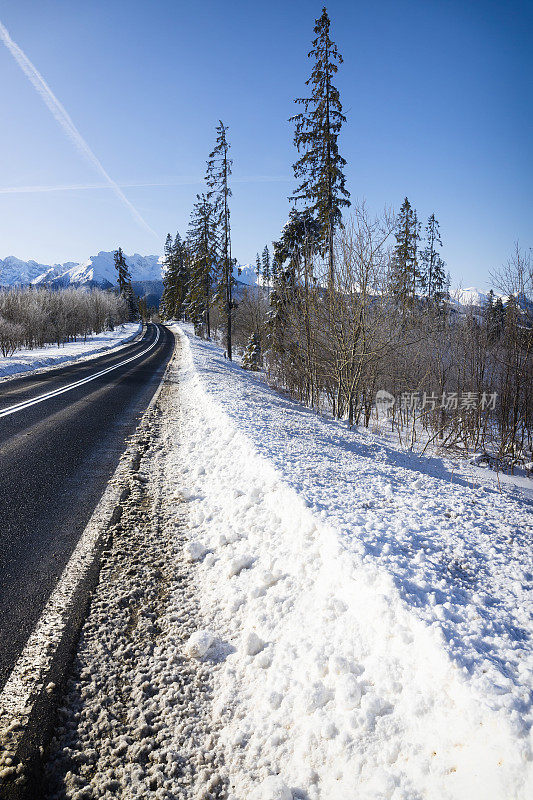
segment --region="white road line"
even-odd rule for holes
[[[111,520],[113,512],[120,500],[131,468],[132,455],[138,451],[138,438],[159,398],[165,384],[165,378],[170,368],[171,358],[163,377],[142,418],[133,441],[129,444],[77,544],[32,633],[0,693],[0,789],[2,785],[2,755],[16,754],[26,735],[39,722],[32,721],[32,712],[50,678],[49,677],[56,653],[71,619],[79,583],[86,579],[94,563],[102,537]]]
[[[0,418],[12,414],[30,407],[34,405],[62,394],[96,379],[137,359],[151,351],[156,345],[160,336],[159,328],[156,328],[157,334],[155,340],[149,347],[138,354],[87,377],[63,387],[41,395],[35,398],[15,404],[7,408],[0,411]]]

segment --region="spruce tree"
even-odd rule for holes
[[[323,244],[328,260],[328,284],[333,287],[334,261],[334,232],[342,220],[342,208],[350,205],[349,193],[345,187],[345,176],[343,172],[346,162],[338,151],[338,138],[342,125],[347,120],[343,114],[339,91],[333,84],[333,78],[343,60],[335,44],[330,38],[330,22],[325,6],[321,16],[316,22],[314,30],[316,36],[308,57],[315,60],[311,75],[306,84],[310,89],[310,97],[298,98],[295,102],[302,105],[304,110],[291,118],[295,125],[294,143],[301,155],[293,167],[295,178],[301,182],[293,194],[293,202],[303,201],[317,219]]]
[[[175,294],[174,290],[175,282],[173,272],[174,263],[172,235],[168,233],[165,241],[164,248],[163,264],[164,268],[163,277],[163,292],[160,305],[161,314],[165,320],[172,318],[175,305]]]
[[[114,252],[114,261],[117,274],[117,282],[119,287],[119,291],[122,296],[126,296],[129,290],[131,290],[131,274],[127,265],[124,254],[120,246],[117,251]]]
[[[270,308],[267,321],[268,339],[269,347],[277,354],[284,355],[287,347],[286,335],[290,310],[297,302],[297,296],[296,292],[297,282],[295,264],[290,260],[286,266],[282,266],[283,257],[280,252],[278,261],[278,250],[283,246],[279,243],[274,242],[274,263],[276,267],[273,280],[272,290],[269,294],[269,304]]]
[[[257,332],[253,332],[250,337],[243,355],[242,364],[243,369],[246,369],[252,371],[256,371],[260,370],[262,362],[262,356],[261,351],[260,338]]]
[[[404,310],[408,304],[413,302],[416,296],[416,290],[421,282],[421,276],[418,264],[418,257],[419,225],[416,213],[406,197],[399,212],[395,236],[396,242],[393,252],[389,280],[389,286],[392,297]]]
[[[189,255],[186,241],[181,239],[179,232],[177,232],[172,246],[173,256],[174,297],[174,316],[179,319],[184,313],[185,304],[189,281]]]
[[[178,232],[173,242],[171,235],[167,235],[164,248],[164,263],[165,269],[163,279],[164,288],[161,303],[161,313],[167,319],[180,318],[183,314],[188,282],[188,257],[186,245],[182,240]]]
[[[195,324],[203,323],[206,327],[207,338],[210,339],[211,333],[210,315],[217,260],[217,225],[216,210],[208,195],[203,193],[198,195],[193,210],[188,235],[188,240],[191,258],[191,272],[187,302],[188,313]]]
[[[520,308],[517,297],[511,293],[503,305],[504,311],[503,322],[504,320],[504,327],[509,330],[518,328],[520,323]]]
[[[261,282],[262,280],[262,261],[260,256],[258,252],[256,255],[256,272],[258,279],[258,283],[261,278]]]
[[[262,275],[263,281],[267,288],[267,290],[270,286],[271,280],[271,268],[270,255],[268,245],[265,245],[262,255]]]
[[[491,289],[488,294],[486,302],[483,308],[483,319],[487,329],[490,341],[493,341],[499,338],[495,306],[495,298],[494,291]]]
[[[147,322],[149,317],[147,302],[146,297],[141,297],[143,298],[139,298],[138,303],[139,313],[143,322]]]
[[[269,298],[270,310],[268,323],[269,329],[269,341],[273,350],[281,354],[285,353],[285,329],[290,315],[303,317],[306,336],[306,353],[310,354],[310,342],[309,293],[315,282],[313,271],[313,256],[320,247],[321,241],[319,225],[308,209],[300,212],[293,209],[278,241],[273,243],[274,253],[272,264],[273,288]],[[299,358],[295,350],[293,358]]]
[[[444,270],[445,264],[440,255],[438,248],[443,246],[440,234],[439,224],[433,212],[428,220],[425,230],[426,247],[421,251],[420,258],[420,269],[421,281],[427,298],[430,303],[434,303],[438,305],[445,299],[448,293],[447,278]]]
[[[132,321],[138,316],[138,308],[133,291],[131,275],[121,246],[114,253],[114,261],[117,274],[117,280],[120,295],[126,299],[128,305],[129,315],[129,320]]]
[[[215,147],[210,154],[207,165],[206,182],[218,213],[218,223],[220,230],[220,263],[216,299],[220,303],[225,319],[227,356],[232,361],[232,314],[234,305],[232,293],[235,282],[233,274],[234,261],[231,254],[231,240],[229,198],[233,195],[229,186],[229,179],[232,169],[232,161],[229,157],[230,146],[227,137],[228,127],[220,120],[216,130],[217,136]]]
[[[278,242],[274,243],[275,260],[282,265],[288,260],[292,263],[299,277],[298,284],[303,285],[305,273],[312,278],[312,257],[320,249],[321,237],[320,225],[308,208],[299,212],[293,209],[289,215],[289,219],[283,228],[281,236]]]
[[[495,302],[494,307],[494,332],[495,338],[499,339],[504,331],[506,314],[504,305],[501,297],[498,297]]]

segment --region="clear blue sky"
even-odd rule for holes
[[[160,253],[166,232],[186,231],[191,206],[199,190],[218,118],[229,125],[234,163],[232,216],[234,253],[241,263],[253,260],[257,251],[276,238],[288,212],[295,154],[289,117],[294,111],[293,98],[303,94],[311,65],[307,55],[321,3],[301,0],[256,2],[95,0],[87,4],[70,0],[4,0],[0,20],[42,74],[99,160],[159,237],[159,241],[141,227],[109,188],[79,188],[57,191],[3,192],[14,187],[92,186],[102,180],[67,138],[4,45],[0,50],[1,155],[0,196],[0,258],[10,254],[47,263],[82,259],[120,244],[127,252]],[[332,34],[345,58],[337,79],[347,119],[339,148],[347,160],[347,183],[353,199],[366,199],[371,209],[400,205],[406,194],[423,220],[434,210],[441,223],[445,258],[455,284],[488,287],[488,271],[506,260],[517,238],[525,249],[533,245],[532,65],[533,6],[531,2],[483,2],[479,0],[444,0],[359,2],[355,0],[333,0],[326,5],[332,20]]]

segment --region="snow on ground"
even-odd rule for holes
[[[13,355],[5,357],[0,356],[0,378],[16,374],[55,366],[61,363],[74,361],[94,355],[123,344],[134,338],[142,329],[141,323],[126,323],[117,327],[112,331],[108,331],[85,338],[81,337],[72,342],[59,346],[51,344],[41,348],[17,350]]]
[[[213,719],[219,729],[230,794],[236,800],[261,800],[356,798],[503,800],[533,796],[531,720],[532,658],[530,617],[532,505],[526,498],[497,490],[487,477],[482,485],[466,465],[454,472],[445,460],[407,454],[364,431],[351,432],[270,390],[261,379],[224,360],[218,346],[198,340],[185,330],[183,364],[174,370],[180,419],[168,422],[167,439],[176,443],[168,458],[167,483],[185,496],[190,529],[187,552],[205,623],[190,643],[188,655],[201,660],[216,652]]]
[[[81,633],[78,650],[59,709],[57,726],[49,750],[41,796],[49,800],[86,800],[107,799],[208,800],[222,796],[223,786],[215,747],[216,731],[209,714],[212,692],[209,661],[189,657],[188,640],[202,627],[190,574],[190,563],[185,554],[185,519],[183,499],[178,491],[165,496],[164,458],[170,447],[160,436],[161,412],[157,404],[133,443],[140,457],[134,460],[124,488],[129,494],[122,502],[122,515],[111,531],[109,548],[105,553],[99,583],[92,598],[91,607]]]
[[[526,594],[533,580],[528,545],[533,518],[528,499],[472,482],[468,466],[454,472],[445,461],[402,453],[391,444],[363,431],[350,432],[271,391],[260,378],[223,359],[222,349],[184,332],[156,408],[138,438],[140,457],[129,478],[130,492],[112,537],[62,705],[47,767],[47,798],[123,798],[258,800],[524,800],[532,796],[530,605]]]

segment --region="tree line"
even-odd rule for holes
[[[230,357],[232,341],[244,349],[243,366],[254,370],[264,366],[275,385],[317,410],[326,410],[351,425],[371,425],[377,419],[376,392],[384,389],[395,399],[387,411],[392,426],[413,445],[420,435],[443,446],[467,449],[491,448],[514,463],[532,448],[533,408],[533,310],[528,298],[533,294],[532,261],[517,247],[507,266],[493,275],[494,285],[506,299],[491,297],[485,309],[462,309],[450,295],[450,282],[442,255],[442,238],[435,212],[430,215],[423,230],[417,212],[406,196],[397,215],[387,210],[374,217],[362,202],[352,207],[344,172],[346,161],[339,151],[339,136],[346,120],[335,78],[343,59],[330,34],[330,20],[325,7],[316,23],[309,57],[313,63],[305,96],[294,100],[300,109],[292,118],[297,155],[293,168],[296,183],[288,219],[270,253],[268,244],[255,259],[261,289],[244,292],[236,304],[232,295],[229,208],[227,128],[219,123],[216,146],[208,163],[206,192],[197,196],[186,240],[168,237],[165,252],[167,267],[163,305],[166,316],[186,316],[194,322],[198,333],[209,337],[221,320]],[[209,178],[215,153],[218,167],[217,179]]]
[[[375,218],[359,203],[350,216],[341,214],[350,204],[343,171],[346,162],[339,153],[338,138],[345,119],[333,79],[342,58],[330,37],[330,21],[325,8],[315,26],[315,38],[309,56],[314,60],[308,97],[296,100],[304,110],[295,116],[294,143],[300,156],[294,165],[294,176],[301,181],[292,197],[294,207],[274,249],[273,286],[263,327],[253,335],[262,334],[266,367],[273,381],[294,396],[318,410],[325,409],[349,424],[370,425],[377,412],[375,403],[376,391],[387,390],[393,401],[388,410],[390,421],[412,446],[422,430],[423,439],[463,450],[490,449],[513,463],[531,453],[533,422],[533,306],[527,298],[533,294],[532,261],[517,247],[507,266],[493,275],[493,282],[507,300],[490,300],[485,309],[464,312],[449,296],[449,280],[441,254],[442,240],[435,213],[428,218],[422,242],[419,216],[406,197],[397,216],[387,211]]]
[[[233,355],[234,314],[236,306],[234,295],[235,280],[233,272],[237,260],[232,256],[230,211],[232,160],[229,155],[228,127],[220,120],[216,130],[216,141],[206,163],[205,191],[196,196],[186,237],[182,239],[178,232],[174,238],[168,233],[164,248],[164,288],[161,303],[161,313],[164,318],[176,318],[185,317],[193,322],[198,330],[211,339],[213,312],[216,308],[222,318],[227,357],[231,360]]]
[[[22,347],[32,349],[51,344],[63,345],[80,337],[86,338],[90,334],[111,330],[128,319],[129,313],[127,302],[120,296],[115,293],[97,289],[88,290],[71,288],[55,291],[45,288],[30,288],[7,288],[0,291],[0,350],[3,356],[9,356]]]

